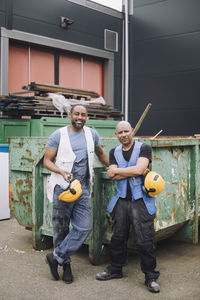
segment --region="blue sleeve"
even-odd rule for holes
[[[97,148],[100,144],[100,139],[99,135],[97,131],[93,129],[91,129],[92,134],[94,142],[94,147]]]
[[[60,131],[59,129],[57,130],[51,134],[48,140],[46,147],[51,148],[53,148],[57,149],[59,147],[60,139]]]

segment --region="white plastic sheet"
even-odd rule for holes
[[[61,117],[63,117],[63,113],[65,112],[69,113],[71,109],[72,105],[80,104],[83,105],[89,105],[93,103],[96,104],[94,103],[105,105],[106,103],[103,97],[101,95],[100,97],[93,100],[84,100],[70,99],[66,98],[62,95],[57,94],[53,93],[48,93],[48,95],[52,100],[54,106],[60,111],[61,115]]]

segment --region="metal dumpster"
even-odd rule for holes
[[[164,177],[166,185],[163,191],[156,197],[157,213],[155,221],[156,240],[161,240],[172,236],[177,239],[194,243],[198,243],[198,225],[200,190],[199,186],[200,178],[199,168],[200,160],[200,140],[192,137],[175,138],[169,137],[152,140],[149,138],[141,138],[139,140],[151,144],[153,157],[151,166],[152,170],[156,171]],[[25,138],[10,138],[10,181],[13,186],[13,203],[14,213],[19,223],[24,226],[32,229],[33,245],[36,249],[41,249],[46,248],[46,237],[52,236],[51,217],[51,205],[46,196],[46,188],[47,178],[49,171],[43,168],[43,157],[47,138],[43,137],[37,137]],[[93,232],[85,243],[89,245],[89,257],[92,263],[98,263],[102,250],[102,245],[109,244],[111,237],[111,221],[106,209],[108,203],[115,192],[116,184],[107,177],[105,169],[96,158],[94,169],[95,176],[92,194],[93,224]],[[117,139],[113,137],[101,137],[101,143],[108,154],[110,149],[118,145]],[[129,239],[129,248],[133,248],[135,244],[133,232]]]

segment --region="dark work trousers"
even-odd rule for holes
[[[112,228],[113,234],[111,239],[110,248],[111,265],[114,269],[118,268],[122,268],[127,262],[127,244],[129,235],[130,225],[132,225],[134,230],[134,234],[138,250],[141,260],[141,269],[144,274],[147,281],[153,279],[157,279],[160,274],[158,271],[155,271],[156,265],[156,258],[154,245],[153,241],[154,235],[154,221],[155,215],[150,215],[147,209],[143,199],[139,199],[134,201],[130,201],[123,199],[119,199],[112,213]]]

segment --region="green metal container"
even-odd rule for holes
[[[42,136],[49,136],[52,132],[61,127],[68,125],[70,122],[70,118],[47,117],[43,117],[40,119],[0,119],[0,143],[7,143],[8,137],[18,137],[25,136],[23,137]],[[118,121],[110,120],[87,120],[87,126],[91,127],[96,129],[100,136],[115,136],[115,128]]]
[[[157,213],[155,221],[156,240],[161,240],[172,236],[177,239],[194,243],[198,243],[198,223],[200,192],[199,185],[200,179],[199,166],[200,162],[199,147],[200,143],[199,139],[191,138],[169,138],[152,139],[143,138],[139,139],[151,145],[153,157],[151,166],[152,170],[156,171],[162,175],[165,181],[165,189],[156,197]],[[47,140],[45,137],[10,138],[10,181],[13,186],[13,203],[14,213],[19,223],[24,226],[32,229],[33,245],[36,249],[42,249],[46,247],[45,237],[52,236],[51,215],[52,204],[48,200],[46,196],[46,189],[47,177],[50,172],[43,167],[43,157]],[[112,235],[111,228],[111,220],[106,208],[111,198],[116,191],[116,183],[111,181],[108,177],[105,169],[99,161],[95,159],[94,173],[95,173],[94,183],[91,201],[93,213],[93,232],[85,243],[89,245],[89,257],[92,263],[98,263],[102,250],[102,246],[109,243]],[[101,143],[107,153],[112,148],[119,144],[115,137],[106,138],[102,136]],[[135,245],[133,232],[129,239],[129,248],[134,248]]]

